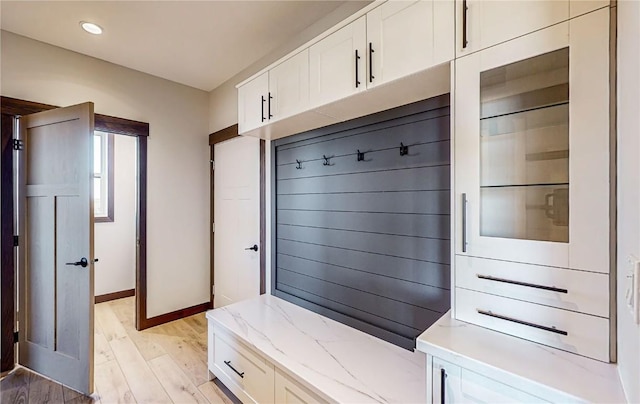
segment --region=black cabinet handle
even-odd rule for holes
[[[445,394],[446,388],[446,372],[444,368],[440,368],[441,373],[440,378],[441,376],[440,385],[440,402],[441,404],[445,404],[446,400]]]
[[[505,283],[534,288],[546,290],[561,293],[568,293],[568,290],[560,288],[529,283],[525,282],[517,281],[501,278],[494,277],[487,275],[475,274],[480,279],[488,280],[492,281]]]
[[[371,41],[369,44],[369,82],[371,83],[375,77],[374,78],[373,71],[373,62],[372,62],[374,50],[373,49]]]
[[[540,329],[554,333],[564,335],[568,335],[568,332],[552,327],[545,326],[517,319],[510,317],[492,313],[491,311],[487,311],[479,309],[476,309],[479,314],[500,319],[536,328]]]
[[[268,117],[269,119],[273,118],[273,115],[271,113],[271,101],[273,98],[270,92],[268,94]]]
[[[467,0],[463,0],[462,3],[462,48],[464,49],[466,48],[468,44],[467,35],[467,10],[468,12]]]
[[[467,200],[466,193],[462,193],[462,252],[467,252],[467,206],[468,202]]]
[[[244,372],[240,372],[234,368],[231,364],[231,361],[224,361],[225,364],[230,368],[237,374],[242,378],[244,378]]]
[[[358,69],[360,57],[358,53],[358,51],[356,48],[355,53],[355,87],[358,88],[361,83],[360,84],[359,77],[359,73]]]
[[[266,118],[265,119],[264,112],[264,107],[265,101],[266,101],[264,96],[261,96],[261,121],[264,122]]]
[[[254,244],[252,247],[246,248],[244,249],[247,250],[252,250],[256,252],[258,251],[258,246]]]
[[[66,265],[79,266],[86,268],[88,265],[88,260],[84,257],[79,260],[81,261],[66,263]]]

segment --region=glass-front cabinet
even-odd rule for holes
[[[455,63],[454,118],[455,158],[456,254],[608,273],[609,261],[609,40],[609,13],[604,9],[457,59]]]

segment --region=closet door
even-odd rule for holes
[[[584,16],[459,59],[456,63],[456,111],[465,111],[455,115],[456,145],[456,191],[457,230],[456,253],[468,255],[607,273],[609,269],[609,133],[608,8]]]
[[[337,31],[310,47],[309,51],[310,63],[310,99],[312,106],[319,106],[348,96],[357,93],[366,89],[366,48],[365,44],[366,38],[366,15]]]

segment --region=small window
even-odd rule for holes
[[[113,157],[114,151],[114,146],[113,135],[108,133],[96,131],[94,134],[94,170],[93,174],[94,188],[94,214],[95,222],[114,222],[114,204],[113,197],[114,181],[113,177],[114,167],[114,161]]]

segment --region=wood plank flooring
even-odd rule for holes
[[[0,403],[98,403],[102,404],[123,403],[191,403],[233,404],[232,400],[213,382],[207,380],[207,324],[204,312],[196,315],[139,332],[134,327],[134,297],[97,304],[95,309],[95,393],[88,398],[57,383],[19,367],[0,381]]]

